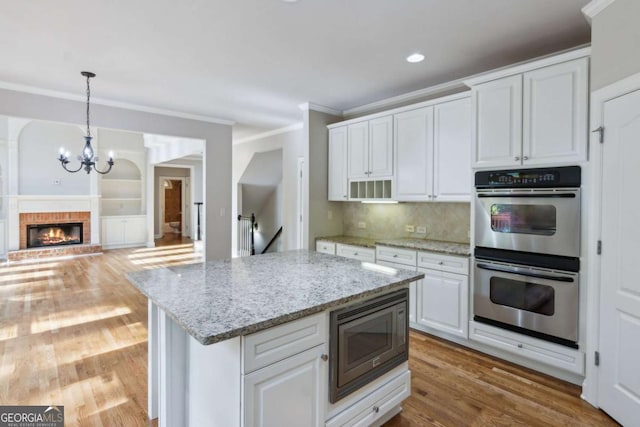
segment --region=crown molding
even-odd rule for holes
[[[140,105],[91,97],[92,104],[112,107],[155,114],[205,122],[233,126],[236,122],[232,120],[199,115]],[[39,88],[31,86],[0,81],[0,89],[4,89],[14,91],[68,100],[86,102],[85,96],[78,95],[65,92]]]
[[[584,6],[581,10],[587,21],[591,24],[592,19],[601,12],[613,3],[616,0],[592,0],[591,2]]]
[[[410,92],[400,95],[360,106],[351,108],[343,111],[344,115],[347,116],[365,114],[370,111],[391,106],[421,98],[428,96],[435,95],[451,90],[460,89],[465,88],[464,79],[456,80],[429,87]]]
[[[285,133],[304,128],[303,127],[303,122],[299,122],[291,125],[276,129],[268,131],[241,139],[233,140],[234,145],[253,141]]]
[[[311,110],[321,112],[332,115],[342,117],[343,115],[343,111],[324,106],[317,104],[307,102],[298,105],[300,110],[305,111]]]

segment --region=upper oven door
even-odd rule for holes
[[[502,190],[480,189],[476,190],[475,231],[475,246],[574,257],[579,257],[580,249],[580,189],[534,189]]]

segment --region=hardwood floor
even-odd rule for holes
[[[0,405],[65,405],[66,426],[145,426],[156,425],[147,420],[147,300],[128,283],[123,274],[130,271],[195,262],[200,260],[189,240],[166,238],[156,248],[106,251],[104,255],[26,264],[0,264]],[[408,426],[563,425],[616,425],[606,415],[580,400],[578,387],[412,331],[411,342],[412,395],[404,404],[404,411],[386,424],[390,427]]]

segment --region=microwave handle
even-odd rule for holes
[[[396,322],[397,344],[399,346],[404,346],[406,342],[406,334],[407,330],[406,319],[406,305],[403,305],[403,307],[397,308],[396,312],[397,316]]]
[[[574,282],[574,279],[569,277],[550,275],[530,272],[516,271],[507,267],[498,267],[482,263],[477,263],[476,266],[481,269],[514,274],[536,278],[570,283]]]

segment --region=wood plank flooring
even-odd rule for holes
[[[170,236],[157,243],[169,245],[156,248],[106,251],[104,255],[26,264],[0,264],[0,405],[26,404],[41,405],[56,404],[65,406],[66,426],[154,426],[147,418],[147,300],[126,281],[124,274],[129,271],[196,262],[200,260],[189,241]],[[551,425],[607,426],[616,424],[602,412],[580,400],[578,387],[416,332],[411,332],[410,367],[412,371],[412,396],[403,404],[405,410],[387,423],[388,427],[422,426]]]

